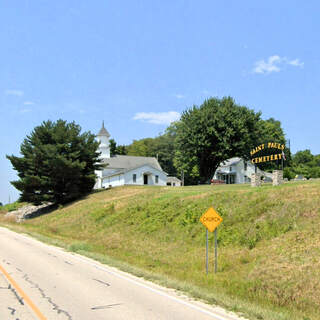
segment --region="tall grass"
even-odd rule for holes
[[[254,189],[247,185],[211,186],[199,186],[178,188],[162,187],[122,187],[91,194],[86,198],[59,209],[48,215],[24,222],[20,227],[25,230],[63,241],[71,250],[89,254],[99,258],[106,257],[111,261],[119,261],[143,271],[145,275],[167,284],[187,291],[212,303],[217,303],[233,310],[241,311],[253,319],[320,319],[320,181],[298,183],[291,183],[276,187],[266,186]],[[199,221],[200,216],[212,204],[224,220],[218,230],[219,258],[219,273],[213,274],[213,234],[209,235],[210,247],[210,274],[205,276],[205,229]]]

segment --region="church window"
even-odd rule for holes
[[[159,177],[157,174],[155,177],[155,183],[158,183]]]
[[[136,174],[133,174],[133,183],[136,183]]]
[[[247,171],[247,162],[245,160],[244,165],[244,171]]]

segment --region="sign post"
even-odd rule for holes
[[[214,269],[216,274],[218,265],[217,262],[217,227],[214,231],[215,243],[215,267]]]
[[[213,232],[214,230],[215,240],[215,266],[214,270],[216,274],[217,271],[217,266],[218,268],[217,261],[217,228],[218,226],[222,221],[223,220],[214,209],[215,208],[211,207],[201,216],[200,221],[206,228],[206,272],[208,275],[208,231]]]
[[[208,274],[208,229],[206,229],[206,274]]]

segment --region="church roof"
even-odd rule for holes
[[[106,136],[110,137],[110,135],[106,129],[105,130],[104,124],[104,120],[102,126],[102,127],[99,132],[98,135],[99,136]]]
[[[107,169],[124,169],[124,171],[128,171],[128,170],[143,166],[144,165],[148,165],[158,170],[163,171],[161,167],[156,158],[152,157],[131,156],[121,155],[116,155],[110,158],[106,158],[101,161],[105,164],[108,164]]]
[[[167,182],[181,182],[181,180],[174,176],[168,176],[167,178]]]

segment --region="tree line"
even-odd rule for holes
[[[230,97],[206,99],[200,106],[194,105],[183,112],[179,121],[174,122],[166,129],[164,133],[154,138],[146,138],[134,141],[129,145],[118,145],[114,139],[110,140],[110,155],[123,154],[136,156],[157,157],[163,170],[170,175],[179,176],[184,171],[185,185],[209,182],[220,163],[229,158],[237,156],[249,160],[252,148],[268,141],[286,145],[285,135],[280,122],[272,118],[265,120],[261,119],[261,112],[257,112],[245,106],[238,104]],[[95,171],[103,168],[99,162],[98,143],[95,139],[95,135],[89,132],[81,133],[81,127],[73,122],[68,123],[62,119],[56,122],[46,121],[36,127],[24,140],[20,148],[21,156],[7,155],[13,167],[18,173],[18,180],[10,182],[21,192],[20,200],[38,204],[45,201],[57,203],[65,203],[78,198],[90,192],[95,184]],[[292,156],[289,149],[284,149],[287,158],[285,172],[285,177],[292,178],[297,174],[302,174],[308,178],[315,177],[320,177],[320,155],[315,156],[311,154],[310,150],[301,151]],[[274,162],[258,165],[263,170],[271,170],[280,165]]]
[[[134,141],[129,145],[117,145],[114,139],[110,139],[111,155],[122,154],[137,156],[157,157],[163,170],[169,174],[180,177],[183,170],[186,184],[205,183],[211,179],[218,166],[222,161],[235,156],[250,160],[250,149],[262,143],[275,142],[286,145],[284,152],[286,159],[284,163],[284,178],[293,179],[298,175],[302,175],[307,178],[320,178],[320,155],[312,155],[310,150],[299,151],[292,155],[287,143],[281,122],[272,118],[265,120],[261,119],[261,112],[255,112],[244,106],[238,105],[230,96],[220,99],[212,97],[199,106],[193,106],[183,112],[180,120],[171,124],[164,133],[154,138],[146,138]],[[266,171],[282,168],[281,162],[267,162],[259,164],[259,168]]]
[[[252,147],[266,141],[274,141],[285,144],[285,135],[280,122],[272,118],[265,120],[261,119],[261,112],[256,112],[244,106],[238,104],[230,97],[212,98],[206,100],[199,106],[194,105],[183,112],[179,121],[172,123],[159,137],[136,140],[128,146],[117,146],[115,140],[111,141],[111,154],[123,154],[141,156],[150,156],[157,157],[164,171],[171,175],[180,176],[183,170],[186,184],[207,183],[212,177],[220,163],[229,158],[237,156],[246,159],[250,159],[250,151]],[[272,163],[262,164],[261,169],[268,170],[275,168],[276,164]]]

